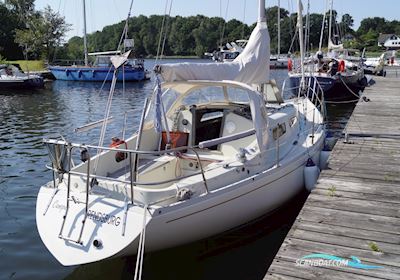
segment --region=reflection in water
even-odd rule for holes
[[[49,137],[61,134],[69,140],[93,144],[97,144],[100,128],[78,134],[74,133],[75,128],[103,118],[108,96],[108,87],[100,94],[101,83],[81,83],[61,81],[46,84],[46,89],[36,91],[6,92],[0,93],[0,222],[0,264],[1,278],[22,279],[59,279],[67,276],[67,279],[132,279],[135,262],[135,257],[122,258],[76,267],[62,267],[44,247],[36,229],[35,214],[36,197],[40,186],[51,180],[51,173],[44,167],[49,161],[47,152],[42,143],[43,137]],[[272,257],[278,249],[305,198],[303,193],[292,203],[278,211],[270,217],[265,217],[249,225],[222,235],[176,248],[153,253],[146,254],[144,266],[144,279],[261,279],[268,267]],[[125,93],[122,84],[117,85],[111,113],[115,120],[108,125],[105,145],[109,144],[111,137],[120,135],[125,111],[132,113],[128,116],[127,135],[132,134],[137,125],[144,98],[150,96],[152,92],[153,82],[127,83]],[[337,105],[328,107],[330,126],[337,133],[343,127],[352,111],[350,106]],[[281,84],[287,75],[287,71],[271,71],[272,76]],[[146,68],[151,69],[154,62],[150,61]]]

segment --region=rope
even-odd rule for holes
[[[134,279],[135,280],[140,280],[142,275],[143,264],[144,248],[145,243],[146,225],[147,210],[148,206],[146,205],[145,204],[144,209],[142,228],[139,241],[137,257],[135,270]]]
[[[362,96],[360,95],[359,95],[353,92],[350,87],[346,84],[344,80],[343,80],[341,75],[339,75],[339,77],[342,82],[351,94],[352,94],[358,99]]]

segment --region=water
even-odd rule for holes
[[[45,89],[37,91],[13,92],[0,93],[0,252],[0,279],[133,279],[135,257],[115,259],[77,267],[62,267],[46,249],[37,232],[35,218],[36,197],[40,186],[51,180],[51,173],[45,167],[49,160],[42,142],[42,138],[61,134],[71,141],[82,141],[89,144],[97,144],[99,129],[79,134],[74,133],[74,128],[103,118],[108,96],[107,89],[99,93],[100,84],[80,83],[57,81],[46,85]],[[262,279],[269,265],[306,198],[304,192],[287,205],[269,217],[264,217],[244,227],[219,236],[187,245],[146,255],[144,266],[144,279]],[[128,135],[137,124],[144,99],[152,94],[153,82],[149,81],[141,83],[127,84],[125,94],[122,89],[122,85],[118,84],[111,113],[115,121],[109,125],[109,133],[105,136],[108,144],[112,136],[120,136],[125,111],[136,110],[130,114],[127,121]],[[339,134],[352,110],[352,106],[329,106],[329,125],[335,133]],[[287,74],[285,70],[277,70],[270,73],[281,85]],[[146,67],[151,69],[155,61],[148,61]]]

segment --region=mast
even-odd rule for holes
[[[302,74],[300,86],[300,90],[304,90],[305,80],[304,61],[304,47],[303,28],[303,21],[302,12],[303,8],[301,0],[298,0],[298,17],[297,21],[299,32],[299,43],[300,47],[301,71]]]
[[[332,31],[332,18],[333,12],[332,14],[333,4],[333,0],[330,0],[330,16],[329,25],[328,40],[328,51],[329,49],[329,42],[331,41]]]
[[[87,43],[87,39],[86,22],[86,11],[85,0],[82,0],[83,8],[83,30],[84,34],[83,38],[84,44],[84,60],[85,66],[88,66],[88,56]]]
[[[280,15],[280,0],[278,0],[278,20],[277,24],[278,32],[278,50],[277,55],[279,59],[280,55],[280,48],[281,50],[280,45],[281,36],[280,27],[280,20],[281,22]]]
[[[306,17],[305,32],[305,55],[307,54],[310,48],[310,44],[309,40],[310,34],[310,0],[308,0],[307,3],[307,13]]]
[[[265,0],[259,0],[259,11],[258,22],[266,22],[265,7]]]
[[[322,45],[324,29],[325,27],[326,15],[328,7],[328,0],[326,2],[325,11],[323,17],[323,19],[321,29],[320,36],[319,47],[319,51],[323,50],[322,49]]]

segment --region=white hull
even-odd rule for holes
[[[217,191],[208,195],[208,198],[199,198],[197,202],[189,200],[190,206],[184,206],[172,207],[168,212],[161,215],[154,216],[147,226],[146,233],[146,250],[152,251],[180,245],[205,238],[228,230],[243,224],[272,211],[276,209],[292,198],[301,191],[304,185],[303,174],[305,162],[309,156],[305,155],[300,159],[292,163],[288,166],[257,176],[250,177],[238,185],[235,189],[223,191]],[[131,254],[136,252],[137,248],[137,242],[133,242],[126,251]],[[319,152],[315,152],[314,158],[316,162],[319,157]]]
[[[303,188],[304,183],[303,170],[309,154],[304,149],[296,158],[290,157],[290,162],[284,160],[280,163],[281,167],[273,167],[259,174],[250,175],[245,179],[226,187],[175,205],[148,210],[146,224],[145,251],[152,251],[180,245],[211,236],[233,228],[274,210],[293,197]],[[65,207],[66,190],[59,190],[51,200],[54,189],[50,183],[40,189],[37,204],[37,223],[40,235],[43,241],[57,259],[64,265],[76,265],[118,256],[136,254],[143,223],[143,207],[130,207],[127,213],[125,235],[122,235],[125,203],[121,201],[102,197],[98,195],[90,195],[89,214],[91,218],[87,219],[83,231],[80,245],[72,241],[66,241],[58,236],[61,228]],[[80,232],[84,215],[85,203],[76,203],[72,201],[63,232],[63,237],[77,240]],[[322,148],[324,139],[322,131],[316,133],[317,142],[309,151],[314,161],[319,163],[319,153]],[[100,240],[103,244],[98,250],[93,244],[94,240]],[[75,196],[76,201],[84,201],[84,192],[81,196]],[[50,205],[45,215],[43,215],[50,200]],[[98,213],[111,215],[108,218]]]

